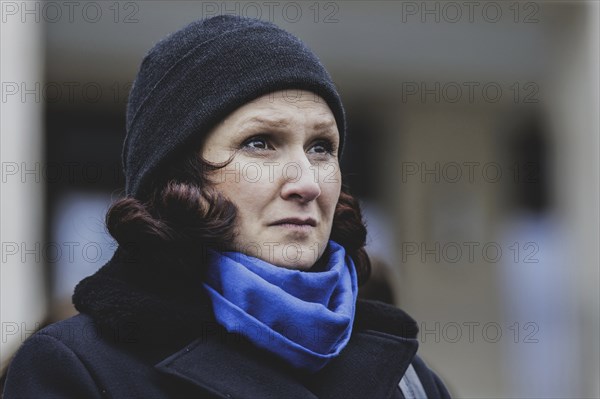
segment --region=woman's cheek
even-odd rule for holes
[[[334,197],[335,201],[333,202],[336,203],[341,191],[341,175],[338,163],[329,163],[324,166],[320,168],[319,173],[320,177],[319,181],[321,188],[322,192],[329,197]]]
[[[340,168],[338,162],[323,162],[319,164],[319,169],[318,173],[320,182],[329,186],[334,186],[338,185],[341,186],[341,175]]]

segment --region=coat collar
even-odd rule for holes
[[[367,330],[355,333],[346,347],[339,356],[316,374],[308,375],[293,371],[283,364],[273,367],[279,361],[263,353],[255,353],[254,348],[228,344],[213,337],[201,337],[155,365],[156,369],[163,373],[188,381],[219,397],[228,398],[280,398],[284,397],[315,398],[362,398],[367,397],[390,398],[415,355],[418,345],[417,340],[394,336],[380,332]]]
[[[154,262],[133,258],[122,250],[117,250],[112,259],[97,272],[79,283],[73,296],[73,303],[78,310],[89,315],[102,326],[119,329],[126,325],[135,324],[139,333],[137,339],[141,353],[145,352],[145,344],[161,343],[161,350],[149,359],[158,371],[190,382],[218,396],[227,397],[293,397],[314,398],[390,397],[417,351],[418,342],[415,338],[418,331],[415,321],[399,309],[382,303],[358,300],[351,340],[338,357],[317,373],[309,375],[292,369],[282,361],[254,347],[241,337],[224,331],[215,321],[209,301],[199,288],[199,278],[181,270],[167,270]]]

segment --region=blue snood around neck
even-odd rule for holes
[[[355,266],[351,258],[345,254],[345,248],[330,240],[324,255],[327,264],[322,271],[308,272],[279,267],[259,259],[236,252],[210,252],[207,276],[204,285],[211,299],[217,321],[229,331],[242,334],[257,346],[270,352],[285,360],[294,367],[315,373],[340,353],[350,339],[358,288]]]

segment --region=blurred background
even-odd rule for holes
[[[2,371],[19,345],[39,327],[75,314],[70,298],[75,284],[108,261],[116,247],[102,223],[110,203],[124,194],[120,155],[124,132],[127,94],[143,56],[159,39],[194,20],[221,14],[233,14],[270,20],[302,38],[321,58],[335,80],[347,109],[350,136],[343,164],[346,181],[362,202],[369,231],[369,252],[376,266],[371,286],[364,287],[363,295],[395,303],[417,319],[420,329],[420,354],[442,378],[455,397],[565,398],[599,397],[599,203],[598,2],[539,1],[453,2],[370,1],[250,2],[136,1],[26,2],[1,1],[1,9],[1,269],[1,357]]]

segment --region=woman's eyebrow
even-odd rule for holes
[[[315,122],[313,126],[313,130],[322,131],[328,130],[332,130],[332,128],[336,127],[336,123],[335,119],[332,119],[328,118],[326,119],[320,120]]]

